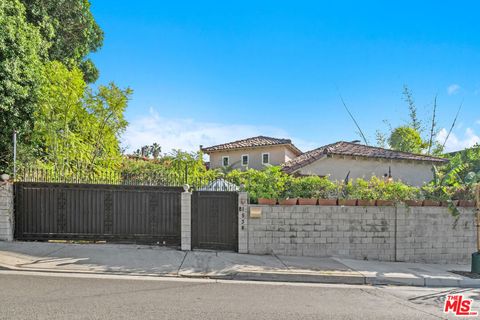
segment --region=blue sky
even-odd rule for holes
[[[256,135],[267,135],[291,138],[303,151],[336,141],[358,139],[354,125],[344,110],[339,97],[340,93],[373,144],[376,129],[386,130],[383,120],[388,120],[395,126],[408,122],[408,110],[401,93],[404,83],[411,88],[422,119],[430,120],[433,97],[438,94],[438,121],[441,128],[449,128],[459,105],[464,102],[457,126],[447,145],[448,150],[456,150],[480,141],[480,25],[478,21],[479,3],[475,1],[453,2],[427,1],[378,2],[330,1],[237,1],[123,1],[91,0],[93,14],[105,33],[104,48],[91,55],[102,75],[97,83],[115,82],[121,86],[128,86],[135,90],[126,115],[130,126],[123,138],[124,145],[130,150],[157,141],[167,151],[172,148],[195,150],[201,143],[205,146]],[[444,130],[439,139],[445,136]]]

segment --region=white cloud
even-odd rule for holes
[[[193,119],[187,118],[169,118],[161,117],[154,109],[150,109],[149,114],[132,120],[123,137],[123,144],[127,152],[131,152],[139,148],[144,145],[148,145],[156,142],[160,144],[162,148],[162,152],[169,152],[173,149],[181,149],[187,151],[194,151],[198,150],[200,145],[209,146],[254,136],[262,135],[283,138],[291,138],[293,143],[303,151],[318,147],[314,143],[291,137],[285,130],[276,127],[268,126],[259,126],[240,124],[227,124],[208,122],[199,122]]]
[[[445,145],[445,151],[448,152],[456,151],[471,147],[477,143],[480,143],[480,136],[475,133],[471,128],[467,128],[464,133],[462,138],[456,134],[452,132],[449,137]],[[444,128],[442,128],[439,133],[437,137],[437,141],[443,143],[447,137],[448,131]]]
[[[457,84],[451,84],[447,89],[447,93],[450,95],[454,95],[454,94],[458,93],[458,91],[462,88]]]

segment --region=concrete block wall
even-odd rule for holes
[[[13,191],[13,185],[9,183],[0,182],[0,241],[13,241],[13,236],[14,232],[13,228],[14,224],[14,219],[13,212],[14,214]]]
[[[412,207],[406,210],[399,211],[397,224],[398,228],[397,237],[397,256],[400,261],[424,262],[433,263],[470,263],[472,253],[477,251],[476,246],[475,211],[473,208],[459,208],[461,213],[458,219],[454,218],[447,208],[427,207]]]
[[[307,256],[338,256],[359,259],[437,263],[465,263],[469,261],[471,253],[475,251],[476,239],[473,209],[460,208],[461,215],[456,222],[446,207],[360,207],[338,206],[259,206],[263,211],[260,219],[248,219],[248,252],[255,254],[269,254]]]

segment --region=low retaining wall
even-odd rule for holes
[[[9,183],[0,182],[0,240],[7,241],[13,241],[13,215],[14,211],[13,198],[13,185]]]
[[[250,205],[250,212],[261,210],[260,218],[253,218],[249,214],[248,225],[248,252],[255,254],[269,254],[307,256],[337,256],[370,260],[439,263],[469,263],[471,254],[476,251],[476,240],[474,208],[459,208],[461,214],[457,221],[445,207],[360,207],[338,206],[268,206]]]

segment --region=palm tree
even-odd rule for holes
[[[152,144],[150,148],[151,150],[151,154],[152,154],[154,159],[158,159],[160,155],[161,151],[161,146],[157,143],[156,142]]]

